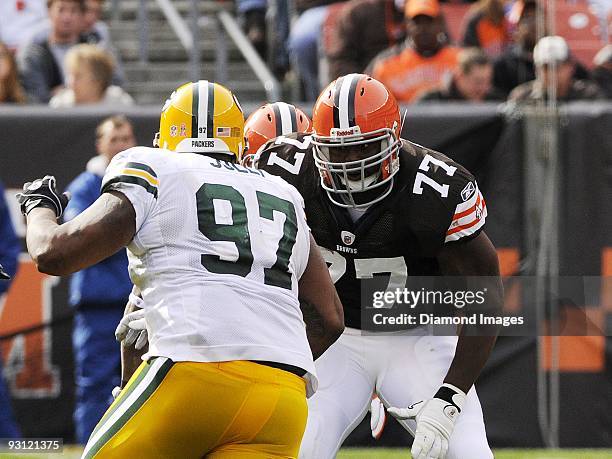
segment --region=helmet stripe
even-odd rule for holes
[[[191,137],[194,138],[198,137],[198,133],[199,129],[198,130],[199,106],[199,82],[191,84],[192,90],[192,108],[191,133]]]
[[[206,80],[201,80],[197,82],[198,92],[198,109],[196,113],[198,118],[198,125],[199,129],[191,137],[202,138],[210,137],[210,133],[206,128],[205,122],[209,108],[208,91],[208,87],[212,85]]]
[[[206,115],[207,124],[206,127],[207,137],[211,138],[215,138],[216,134],[214,131],[214,125],[213,123],[215,107],[215,99],[214,95],[215,85],[216,84],[208,82],[207,94],[207,98],[208,108]]]
[[[274,103],[270,105],[273,111],[275,126],[275,132],[276,136],[278,136],[282,135],[283,131],[282,130],[282,122],[280,110],[279,106],[279,103]]]
[[[354,74],[349,74],[344,77],[338,94],[339,100],[339,114],[340,128],[343,129],[348,128],[355,125],[355,93],[358,80],[359,80],[358,75]]]
[[[291,132],[298,132],[297,116],[296,107],[292,105],[288,105],[289,109],[291,121]]]
[[[340,89],[342,86],[343,81],[345,77],[341,77],[336,80],[334,90],[333,113],[333,128],[340,128],[340,117],[339,113],[340,99]]]
[[[280,115],[281,125],[281,129],[280,133],[279,133],[277,129],[277,133],[285,135],[296,131],[295,126],[295,111],[294,107],[284,102],[280,102],[274,105],[278,107]]]
[[[355,117],[356,95],[355,97],[357,85],[361,79],[355,74],[351,80],[348,98],[348,122],[349,126],[356,126],[356,115]]]

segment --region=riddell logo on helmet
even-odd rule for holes
[[[331,128],[330,133],[331,137],[341,137],[350,136],[358,134],[362,134],[361,133],[359,126],[352,126],[354,127],[346,128]]]

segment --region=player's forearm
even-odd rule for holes
[[[300,300],[300,307],[302,311],[304,321],[306,325],[306,331],[307,337],[314,361],[323,354],[338,338],[341,334],[343,328],[334,326],[327,325],[323,317],[312,304],[304,300]]]
[[[60,276],[69,275],[94,263],[100,257],[92,256],[97,250],[95,243],[88,244],[88,239],[73,221],[61,225],[57,223],[56,215],[52,210],[44,208],[36,208],[29,213],[27,219],[27,231],[26,240],[29,253],[40,271],[48,274]]]
[[[474,384],[481,372],[492,350],[497,336],[470,336],[460,335],[453,361],[443,382],[453,385],[467,393]]]
[[[497,316],[502,313],[504,299],[503,286],[500,276],[498,258],[493,246],[486,234],[482,233],[474,239],[465,243],[447,247],[439,258],[443,273],[448,276],[456,276],[466,284],[466,289],[486,292],[485,301],[482,305],[477,303],[466,305],[463,310],[466,315],[489,316]],[[466,392],[471,388],[485,365],[495,343],[499,326],[478,321],[476,324],[463,325],[460,332],[455,355],[445,378],[444,382],[451,384]]]
[[[119,193],[105,193],[88,208],[72,220],[61,225],[57,224],[55,212],[46,208],[35,208],[28,213],[26,239],[29,252],[41,272],[56,275],[67,275],[95,264],[109,257],[128,244],[135,232],[135,211],[127,198]]]
[[[485,365],[494,346],[499,329],[497,324],[483,324],[479,322],[475,324],[463,325],[460,332],[454,358],[444,381],[457,387],[466,392],[472,387]],[[482,284],[487,286],[482,288],[487,291],[486,309],[470,310],[470,306],[466,306],[466,314],[475,314],[479,316],[497,316],[503,311],[503,289],[500,278],[496,276],[480,278]]]
[[[40,271],[46,273],[55,275],[63,273],[65,269],[65,260],[62,252],[64,236],[60,230],[55,212],[50,209],[41,207],[32,210],[27,217],[27,221],[26,242],[28,251]]]

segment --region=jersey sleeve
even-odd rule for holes
[[[460,174],[464,180],[459,182],[455,189],[456,193],[454,200],[455,204],[451,222],[446,232],[445,243],[458,241],[475,237],[481,230],[485,223],[487,215],[486,203],[475,179],[469,173]]]
[[[419,248],[428,256],[435,256],[445,244],[468,240],[476,236],[484,226],[487,214],[485,202],[473,175],[463,167],[439,152],[418,145],[405,142],[404,149],[408,154],[404,156],[405,160],[402,166],[408,175],[407,180],[412,190],[411,199],[412,204],[409,224],[419,243]]]
[[[268,141],[258,152],[254,161],[256,167],[273,175],[280,177],[295,187],[302,196],[307,200],[316,193],[319,177],[314,161],[312,149],[311,137],[303,134],[290,134]]]
[[[145,220],[157,203],[159,180],[158,175],[152,162],[146,156],[146,152],[137,147],[121,153],[114,157],[107,169],[101,185],[101,193],[112,191],[119,191],[129,199],[135,210],[136,216],[136,233],[141,228]]]

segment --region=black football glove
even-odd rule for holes
[[[54,176],[46,175],[44,178],[25,183],[23,187],[23,192],[16,195],[18,201],[20,205],[22,213],[27,216],[30,211],[37,207],[45,207],[53,210],[58,218],[62,215],[67,205],[70,198],[69,193],[59,193],[56,187],[56,180]]]
[[[5,272],[3,267],[0,263],[0,280],[7,280],[11,278],[9,274]]]

